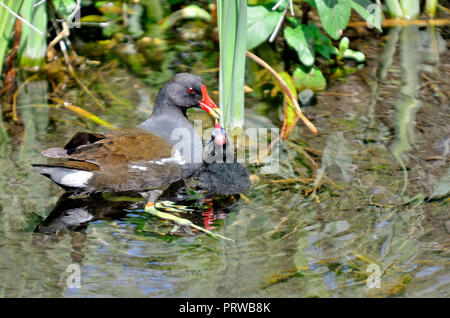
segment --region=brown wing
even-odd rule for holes
[[[112,131],[104,134],[93,136],[83,136],[81,139],[78,133],[66,146],[68,157],[73,160],[89,162],[97,165],[102,168],[107,168],[123,166],[124,167],[131,163],[141,161],[149,161],[164,158],[169,158],[171,155],[171,148],[173,147],[161,138],[157,136],[138,129],[126,129]],[[76,136],[80,142],[73,142]]]
[[[56,158],[67,158],[65,162],[43,168],[46,174],[50,174],[50,168],[66,168],[94,172],[93,176],[83,186],[83,192],[115,191],[114,192],[134,190],[135,191],[163,188],[169,184],[178,180],[183,177],[183,169],[177,164],[169,160],[165,161],[159,159],[171,157],[172,146],[161,138],[157,136],[138,129],[131,129],[127,130],[117,130],[102,134],[77,133],[64,148],[52,148],[43,153]],[[60,174],[50,178],[59,184],[64,185],[57,177],[63,173],[70,174],[74,172],[69,171],[54,170]]]
[[[88,171],[93,172],[91,171],[96,171],[100,170],[99,166],[98,165],[87,162],[81,161],[69,160],[61,163],[55,164],[53,166],[79,170]]]

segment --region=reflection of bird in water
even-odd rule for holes
[[[66,193],[60,198],[47,218],[35,227],[33,238],[34,246],[44,249],[52,248],[54,244],[70,236],[72,249],[70,253],[73,263],[81,263],[84,258],[87,238],[91,235],[95,236],[95,230],[86,231],[90,223],[101,220],[114,222],[116,227],[127,226],[122,224],[138,223],[147,224],[151,216],[143,210],[145,203],[140,195],[136,193],[129,193],[128,197],[107,196],[100,194],[83,197],[74,197]],[[178,214],[184,218],[208,230],[214,230],[213,220],[226,218],[230,209],[238,202],[232,197],[219,200],[199,199],[199,197],[189,197],[185,196],[183,201],[176,201],[180,204],[184,204],[187,211]],[[153,218],[152,226],[146,228],[142,231],[133,226],[130,235],[159,237],[166,240],[168,236],[193,236],[202,233],[188,227],[178,226],[165,222],[160,222],[157,218]],[[171,193],[163,194],[162,198],[174,198],[177,188]],[[99,241],[103,244],[109,244],[109,242]]]
[[[41,233],[53,238],[62,237],[69,232],[84,232],[90,222],[101,220],[120,220],[126,218],[129,212],[136,212],[142,211],[145,203],[138,193],[128,193],[126,197],[124,192],[121,196],[97,194],[84,197],[73,197],[66,193],[58,201],[48,217],[35,228],[34,233]],[[183,192],[183,200],[179,200],[180,196],[176,191],[181,191],[182,185],[178,185],[178,188],[169,188],[167,193],[162,194],[162,199],[170,199],[185,208],[184,212],[188,211],[190,213],[183,213],[183,217],[191,220],[192,222],[202,226],[204,225],[202,213],[208,211],[213,213],[215,218],[223,218],[231,207],[235,205],[237,201],[232,197],[219,200],[215,200],[205,199],[198,195],[189,197]],[[163,204],[160,208],[164,209]],[[171,205],[167,207],[171,209]]]

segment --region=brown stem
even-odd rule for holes
[[[311,6],[306,2],[302,2],[302,24],[307,25],[309,21],[309,16],[308,16],[311,9]]]
[[[263,60],[254,54],[246,50],[246,55],[251,59],[269,71],[275,77],[282,87],[294,106],[296,114],[305,124],[313,133],[317,134],[318,132],[317,128],[316,128],[302,112],[296,98],[294,96],[288,86],[285,82],[274,69]]]

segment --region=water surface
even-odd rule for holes
[[[367,55],[367,66],[345,78],[332,78],[326,91],[318,94],[318,104],[303,110],[321,132],[316,137],[299,123],[290,139],[280,147],[280,173],[264,176],[257,167],[249,167],[258,178],[247,195],[249,201],[241,200],[229,209],[216,208],[214,215],[200,214],[188,216],[198,223],[234,240],[230,242],[187,231],[170,234],[174,227],[172,223],[138,212],[125,213],[124,209],[136,208],[135,203],[80,202],[55,209],[63,192],[49,180],[37,174],[29,164],[46,162],[39,152],[45,148],[64,144],[78,130],[102,131],[106,129],[63,108],[48,107],[52,97],[47,80],[32,81],[21,90],[18,107],[24,126],[3,122],[0,165],[0,296],[7,297],[363,297],[448,297],[450,280],[449,260],[449,135],[448,91],[449,53],[444,44],[438,49],[429,44],[429,29],[391,29],[386,39],[363,39],[359,48]],[[65,95],[76,105],[82,106],[115,126],[126,128],[133,127],[148,116],[159,87],[173,72],[194,70],[204,78],[211,90],[217,88],[214,69],[217,55],[204,53],[193,41],[165,52],[171,66],[150,67],[144,76],[114,62],[101,66],[89,66],[79,74],[105,105],[105,112],[75,85],[66,88]],[[261,76],[249,62],[246,83],[257,90],[246,95],[248,126],[280,126],[279,107],[281,100],[269,97],[267,76]],[[81,270],[81,288],[67,287],[68,267],[71,263],[79,265]],[[369,288],[370,265],[376,265],[381,275],[380,288]],[[193,112],[190,117],[209,120],[203,113]],[[203,47],[214,51],[214,45],[203,42]]]

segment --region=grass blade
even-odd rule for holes
[[[7,50],[10,38],[11,38],[16,17],[10,13],[11,11],[17,14],[22,6],[23,0],[0,0],[1,5],[0,6],[0,73],[1,75],[3,63]]]
[[[244,119],[244,91],[245,69],[245,63],[247,15],[247,4],[245,0],[219,0],[217,3],[220,50],[219,92],[220,90],[219,102],[223,115],[221,119],[221,125],[231,129],[243,127]]]

